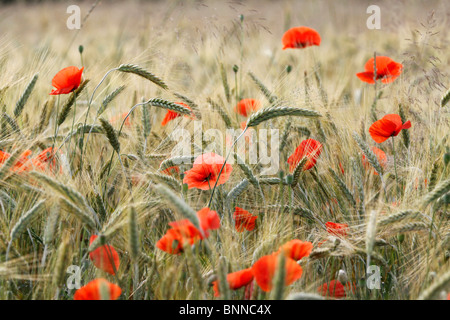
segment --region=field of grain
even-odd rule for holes
[[[450,299],[450,150],[449,143],[450,3],[446,1],[379,1],[381,29],[367,28],[369,1],[105,1],[74,2],[70,1],[14,2],[0,6],[0,299],[25,300],[119,299],[126,300],[191,299],[324,299],[375,300]],[[387,56],[403,66],[394,81],[362,82],[358,76],[370,58]],[[283,50],[282,37],[288,29],[300,26],[311,27],[321,35],[320,45]],[[387,114],[398,114],[402,125],[410,121],[411,126],[377,144],[370,129]],[[83,67],[81,82],[65,93],[52,95],[52,78],[68,66]],[[75,4],[81,9],[81,29],[69,30],[67,7]],[[319,154],[301,153],[294,162],[288,160],[305,140],[320,146]],[[243,98],[257,101],[255,109],[239,114],[237,105]],[[198,164],[210,153],[222,156],[220,164]],[[168,112],[175,118],[162,125]],[[229,152],[234,141],[238,149]]]

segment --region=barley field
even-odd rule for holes
[[[449,143],[450,3],[446,1],[376,1],[380,11],[380,29],[368,28],[370,1],[266,1],[89,1],[7,1],[0,3],[0,300],[57,300],[90,299],[149,300],[311,300],[446,300],[450,299],[450,150]],[[77,11],[67,11],[72,4],[80,9],[80,29],[68,27]]]

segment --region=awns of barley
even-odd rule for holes
[[[178,166],[184,164],[192,164],[192,163],[195,158],[194,156],[177,156],[165,160],[162,162],[161,163],[159,168],[158,171],[163,171],[171,167]]]
[[[437,185],[434,189],[425,196],[423,202],[423,206],[425,206],[439,198],[445,194],[450,191],[450,179],[443,181]]]
[[[412,210],[407,210],[389,215],[378,221],[378,225],[381,227],[384,226],[401,221],[408,218],[414,218],[421,214],[420,213],[420,212]]]
[[[33,90],[38,78],[38,74],[35,74],[32,79],[28,84],[25,90],[20,98],[16,104],[14,111],[14,116],[17,117],[21,114],[27,101],[29,98]]]
[[[187,108],[179,104],[162,99],[158,98],[154,98],[147,101],[146,104],[157,107],[176,112],[185,115],[192,115],[192,111]]]
[[[450,89],[448,90],[447,90],[445,94],[442,96],[441,101],[441,107],[443,107],[447,105],[447,104],[450,100]]]
[[[183,95],[178,93],[174,93],[174,97],[175,96],[180,99],[191,108],[197,119],[201,120],[201,115],[199,106],[192,100],[189,98]]]
[[[171,176],[165,174],[153,173],[147,173],[148,176],[152,179],[157,181],[158,182],[163,183],[166,185],[167,185],[176,190],[178,189],[179,191],[182,187],[182,185],[178,180]]]
[[[99,120],[103,129],[104,129],[106,136],[114,150],[119,154],[120,152],[120,144],[115,131],[111,124],[106,120],[102,118],[99,119]]]
[[[257,112],[250,117],[247,122],[247,127],[253,127],[258,125],[263,122],[277,117],[288,116],[295,116],[315,118],[322,116],[317,112],[312,110],[290,107],[281,107],[273,106],[266,108],[262,109]]]
[[[168,201],[168,203],[175,207],[177,211],[181,213],[184,217],[190,220],[194,225],[196,227],[200,230],[200,225],[195,211],[185,202],[180,198],[172,191],[165,186],[160,184],[154,186],[155,191]]]
[[[40,200],[39,202],[35,204],[32,208],[22,215],[18,221],[11,230],[10,236],[10,240],[11,242],[26,229],[30,221],[35,217],[37,213],[39,213],[42,208],[44,204],[45,200]]]
[[[238,183],[235,187],[233,187],[227,195],[226,200],[226,201],[230,208],[231,210],[231,206],[233,203],[242,192],[246,189],[249,184],[249,180],[247,179],[243,179],[242,181]]]
[[[383,174],[383,171],[376,156],[366,143],[362,140],[356,132],[353,132],[353,136],[355,140],[359,147],[362,151],[369,162],[375,170],[380,176]]]
[[[65,103],[60,112],[58,116],[58,120],[57,123],[59,127],[66,119],[75,101],[79,95],[83,90],[89,82],[91,80],[84,80],[80,85],[70,96]]]
[[[131,258],[134,262],[139,256],[139,236],[138,221],[137,212],[134,206],[133,205],[130,209],[129,216],[129,242]]]
[[[304,166],[308,160],[308,158],[307,157],[303,157],[299,162],[295,168],[293,173],[292,174],[293,177],[291,186],[294,187],[298,184],[300,177],[301,174]]]
[[[57,287],[61,287],[64,283],[65,277],[67,274],[66,269],[70,262],[69,238],[66,236],[61,243],[57,251],[57,256],[53,276],[53,284]]]
[[[149,80],[160,87],[167,90],[169,88],[168,87],[163,80],[152,73],[144,69],[137,65],[129,64],[121,64],[117,69],[118,71],[127,73],[131,73],[142,77],[148,80]]]
[[[277,99],[277,97],[273,95],[269,89],[257,78],[255,74],[250,71],[249,70],[248,74],[259,88],[260,90],[266,97],[269,101],[270,103],[274,103]]]
[[[122,85],[109,94],[104,98],[98,111],[97,110],[97,115],[101,115],[107,108],[110,103],[126,88],[124,87],[126,86]]]
[[[427,230],[429,230],[430,226],[423,222],[408,222],[396,227],[392,229],[392,233],[397,234],[412,232]]]
[[[436,277],[434,282],[426,289],[419,295],[418,300],[429,300],[435,298],[435,296],[447,287],[450,283],[450,270],[445,273]]]
[[[286,300],[324,300],[324,297],[321,296],[316,294],[299,292],[297,293],[292,293],[287,296]]]
[[[230,118],[229,116],[222,106],[214,101],[210,98],[208,98],[207,101],[216,112],[218,112],[224,122],[227,128],[228,127],[232,127],[232,123]]]
[[[356,202],[353,195],[345,183],[336,173],[333,169],[329,168],[329,171],[335,182],[341,191],[342,193],[348,201],[350,203],[356,208]]]

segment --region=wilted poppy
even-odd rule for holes
[[[280,247],[279,252],[284,252],[286,256],[292,259],[297,261],[303,259],[301,258],[309,256],[312,250],[313,246],[311,242],[305,242],[298,239],[294,239],[294,240],[289,241],[282,246]]]
[[[233,273],[229,273],[227,276],[227,281],[230,289],[235,290],[236,290],[251,283],[252,282],[254,277],[253,276],[252,268],[246,268],[248,269],[241,270]],[[217,280],[212,282],[214,291],[214,296],[216,297],[220,296],[219,289],[219,281]]]
[[[252,215],[251,213],[241,208],[237,207],[235,207],[235,211],[233,216],[235,220],[235,227],[238,232],[242,232],[245,230],[250,231],[254,230],[256,223],[257,216]]]
[[[313,168],[316,163],[317,159],[320,155],[322,151],[322,145],[319,141],[312,139],[306,139],[301,142],[292,155],[288,158],[287,162],[290,166],[290,171],[293,171],[300,161],[306,156],[308,159],[303,167],[303,171],[309,170],[309,169]]]
[[[273,286],[272,281],[276,272],[279,258],[277,253],[268,255],[262,257],[252,266],[253,274],[257,283],[263,291],[267,292],[271,290]],[[302,273],[302,268],[293,259],[286,257],[285,260],[285,285],[290,285],[301,277]]]
[[[385,56],[376,56],[376,80],[381,79],[382,83],[390,83],[394,81],[401,74],[402,70],[402,64],[396,62],[390,58]],[[371,84],[375,83],[374,76],[374,58],[370,58],[365,65],[365,72],[358,73],[356,74],[359,79],[363,81]]]
[[[207,153],[197,157],[195,161],[191,170],[185,172],[183,183],[187,183],[189,189],[193,188],[197,188],[201,190],[208,190],[214,187],[217,180],[217,185],[223,184],[228,180],[230,176],[232,171],[232,166],[226,163],[219,178],[220,171],[225,161],[224,158],[214,153]]]
[[[346,291],[354,291],[355,287],[348,283],[344,286],[339,280],[332,280],[328,283],[329,284],[325,283],[323,285],[319,286],[318,290],[319,294],[320,294],[326,297],[330,297],[339,299],[342,298],[346,297]]]
[[[285,32],[282,38],[283,50],[290,48],[303,48],[315,45],[319,46],[321,42],[321,38],[318,32],[311,28],[302,26],[300,27],[296,27],[292,28]]]
[[[234,110],[241,115],[245,117],[246,117],[252,112],[256,111],[261,107],[261,103],[259,100],[253,99],[243,99],[239,101],[239,103],[235,106]]]
[[[120,263],[119,255],[112,245],[103,245],[88,254],[89,256],[95,266],[100,269],[114,276],[119,267]],[[90,245],[98,236],[93,234],[90,238]]]
[[[181,116],[181,114],[171,110],[168,110],[161,124],[163,126],[167,125],[170,121],[176,118]],[[189,106],[182,102],[177,102],[175,103],[183,106],[190,110],[192,109]],[[187,116],[186,114],[185,116]]]
[[[74,300],[100,300],[105,297],[101,296],[102,288],[103,286],[106,290],[104,291],[109,293],[109,300],[117,300],[120,295],[122,291],[120,287],[115,284],[108,282],[106,279],[100,278],[92,281],[87,284],[76,291],[74,296]]]
[[[387,114],[382,119],[378,120],[371,125],[369,129],[369,132],[374,141],[378,143],[382,143],[390,137],[398,135],[402,129],[408,129],[411,127],[411,123],[409,120],[402,124],[402,120],[400,116],[396,114]]]
[[[57,89],[51,91],[50,95],[57,95],[70,93],[78,88],[80,84],[84,67],[80,69],[74,66],[70,66],[61,70],[56,74],[52,80],[52,86]]]
[[[348,232],[348,224],[344,224],[331,222],[327,222],[325,225],[328,233],[336,236],[340,236],[344,237],[347,236]]]
[[[387,164],[387,157],[384,151],[376,147],[372,147],[371,149],[376,156],[381,167],[385,168]],[[362,156],[362,162],[364,167],[370,166],[364,154]],[[376,175],[378,175],[377,171],[373,173]]]

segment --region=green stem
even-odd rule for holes
[[[392,144],[394,160],[394,166],[396,182],[397,195],[397,199],[399,196],[399,187],[397,171],[396,160],[396,154],[395,149],[394,136],[392,136]]]

